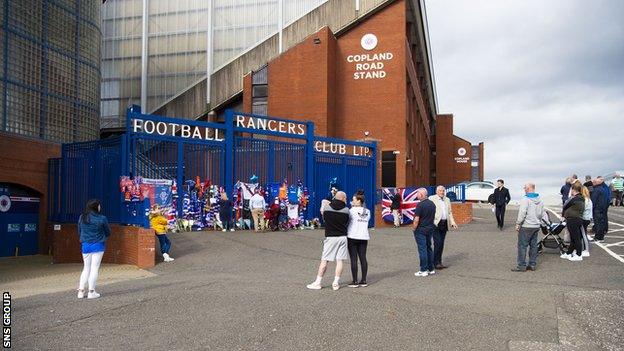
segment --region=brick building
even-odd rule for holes
[[[484,142],[474,145],[468,141],[453,134],[453,122],[454,116],[450,113],[436,116],[436,181],[440,184],[454,184],[467,181],[484,181]]]
[[[332,137],[351,139],[375,139],[381,144],[380,185],[386,187],[399,187],[440,183],[448,184],[471,180],[470,159],[465,163],[457,163],[446,154],[449,144],[463,145],[466,150],[471,150],[470,143],[453,135],[452,120],[443,116],[442,125],[436,128],[436,110],[426,33],[423,26],[421,13],[407,1],[395,1],[356,24],[335,34],[325,26],[261,68],[246,75],[243,81],[243,111],[248,112],[313,120],[317,133]],[[434,154],[438,142],[442,153]],[[476,178],[483,179],[482,162],[481,169]]]

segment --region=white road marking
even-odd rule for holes
[[[594,244],[602,249],[614,258],[622,263],[624,263],[624,259],[623,255],[621,255],[617,254],[608,248],[607,246],[608,246],[613,244],[607,244],[599,243],[595,241],[593,241]],[[561,218],[556,212],[549,208],[544,208],[548,211],[554,215],[560,220],[561,220]],[[613,222],[609,222],[613,224],[624,227],[624,225],[617,223]]]

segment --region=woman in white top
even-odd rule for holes
[[[585,200],[585,204],[584,211],[582,217],[583,221],[582,234],[582,247],[583,245],[582,257],[590,257],[589,248],[589,242],[587,234],[587,230],[588,226],[593,218],[593,204],[590,197],[590,193],[587,187],[583,186],[582,190],[582,194]]]
[[[367,287],[366,279],[368,267],[366,257],[367,244],[370,239],[368,228],[371,213],[365,206],[365,199],[363,191],[358,191],[353,197],[351,204],[350,215],[350,220],[348,228],[348,234],[347,236],[353,282],[348,287]],[[360,261],[362,273],[362,279],[358,282],[357,278],[358,268],[357,266],[358,256]]]

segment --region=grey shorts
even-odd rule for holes
[[[328,261],[345,260],[349,260],[347,245],[347,236],[341,236],[339,237],[326,237],[323,242],[323,249],[322,256],[321,260]]]

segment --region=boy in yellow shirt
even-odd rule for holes
[[[150,227],[155,230],[157,237],[159,241],[163,257],[165,262],[170,262],[175,259],[169,256],[169,250],[171,246],[171,243],[166,234],[167,232],[167,226],[168,222],[162,213],[162,211],[157,205],[153,205],[149,218],[150,222]]]

